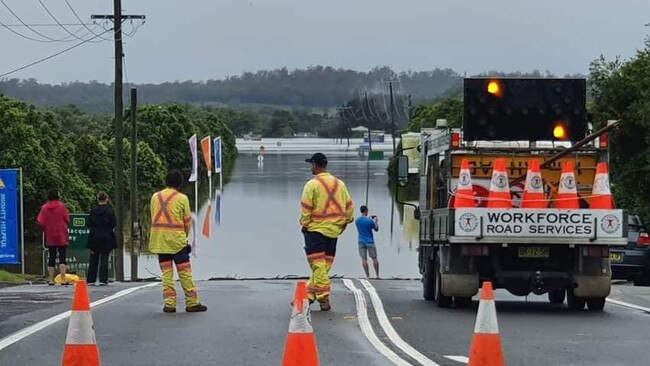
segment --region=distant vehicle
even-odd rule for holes
[[[246,134],[243,136],[244,140],[249,141],[259,141],[262,139],[262,135],[260,134],[256,134],[251,132],[251,133]]]
[[[370,141],[373,143],[384,143],[385,141],[385,132],[380,130],[374,131],[374,129],[371,133],[372,140]],[[363,136],[363,139],[364,143],[368,143],[368,134],[366,131]]]
[[[628,242],[626,246],[622,248],[610,249],[610,257],[613,279],[621,279],[634,281],[634,285],[650,285],[650,237],[644,228],[639,217],[635,215],[630,215],[628,221]]]

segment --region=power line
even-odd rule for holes
[[[4,0],[0,0],[0,2],[22,25],[26,27],[34,33],[47,40],[48,41],[40,40],[35,41],[42,42],[68,42],[72,41],[69,36],[60,39],[56,39],[48,36],[36,30],[20,18],[5,2]],[[24,38],[27,38],[32,40],[36,40],[23,35],[20,35]]]
[[[53,58],[71,50],[91,41],[96,38],[97,38],[107,32],[103,32],[89,39],[80,42],[74,45],[56,53],[38,60],[33,62],[29,64],[7,72],[0,74],[0,78],[2,78],[9,75],[23,70]]]
[[[62,25],[59,21],[49,9],[43,2],[42,0],[38,0],[38,1],[43,8],[47,13],[55,22],[57,24],[67,33],[71,36],[81,41],[83,41],[86,39],[75,35],[79,32],[79,28],[76,33],[71,32],[70,31],[66,26]],[[96,42],[101,42],[101,40],[96,40],[98,41],[93,41]]]
[[[70,3],[69,0],[65,0],[66,3],[69,8],[73,14],[76,18],[81,24],[83,26],[91,33],[95,36],[97,36],[97,33],[96,33],[89,27],[84,23],[74,8]],[[109,41],[111,40],[103,37],[98,37],[105,41]]]
[[[59,27],[60,25],[71,26],[79,26],[92,25],[96,23],[59,23],[61,24],[53,23],[29,23],[27,24],[4,24],[5,27],[25,27],[29,26],[34,27]]]

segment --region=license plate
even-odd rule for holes
[[[610,252],[610,260],[613,262],[621,262],[623,259],[623,253],[620,253]]]
[[[527,246],[523,247],[518,247],[518,257],[523,258],[546,258],[550,257],[550,252],[549,247],[545,246]]]

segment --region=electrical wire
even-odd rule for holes
[[[91,41],[96,38],[111,30],[109,30],[94,37],[87,40],[82,41],[74,45],[56,53],[38,60],[26,65],[4,73],[0,74],[0,78],[2,78],[9,75],[23,70],[43,62],[53,58],[71,50]]]
[[[65,0],[66,3],[73,14],[76,18],[81,24],[83,26],[91,33],[95,36],[97,36],[97,34],[89,27],[84,23],[74,8],[70,3],[69,0]],[[102,37],[98,37],[105,41],[111,41],[111,39]]]
[[[27,38],[31,40],[34,40],[38,42],[68,42],[75,41],[70,39],[70,35],[60,39],[53,38],[46,35],[36,30],[28,24],[23,21],[6,3],[4,0],[0,0],[0,2],[13,16],[15,18],[24,26],[31,31],[46,40],[38,40],[29,38],[23,35],[20,35],[24,38]],[[4,28],[9,29],[8,26]]]
[[[42,0],[38,0],[39,3],[50,17],[67,33],[72,37],[76,38],[78,40],[83,41],[87,39],[80,37],[76,35],[81,28],[75,32],[74,33],[69,30],[66,26],[62,25],[59,21],[49,9],[43,2]],[[94,42],[92,43],[101,42],[101,40],[99,40],[89,41],[90,42]]]

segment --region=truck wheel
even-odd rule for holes
[[[434,270],[435,272],[435,301],[438,307],[443,308],[447,308],[451,306],[452,301],[452,297],[443,295],[441,292],[441,280],[440,261],[439,257],[436,257]]]
[[[573,292],[573,289],[569,288],[566,291],[567,304],[570,309],[573,310],[583,310],[585,306],[586,299],[584,298],[575,296]]]
[[[424,270],[422,282],[423,286],[423,297],[425,301],[435,301],[435,286],[436,276],[434,266],[434,261],[424,257],[425,262],[424,265]]]
[[[550,303],[553,304],[560,304],[564,302],[565,298],[565,293],[566,293],[565,289],[561,289],[557,290],[552,290],[548,292],[548,298]]]
[[[587,306],[590,311],[602,311],[604,307],[606,301],[606,297],[601,297],[599,298],[590,298],[586,300]]]

